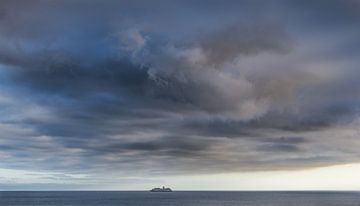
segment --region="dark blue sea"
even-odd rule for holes
[[[72,192],[0,192],[0,206],[360,206],[360,192],[189,192],[156,193],[144,192]]]

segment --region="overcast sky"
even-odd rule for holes
[[[360,160],[360,68],[360,0],[277,0],[173,1],[157,0],[153,1],[47,0],[22,1],[18,0],[0,0],[0,189],[147,189],[164,184],[185,189],[263,189],[257,185],[266,185],[265,189],[304,189],[318,184],[319,188],[352,189],[360,186],[360,180],[348,179],[340,182],[313,182],[297,187],[291,180],[300,176],[319,180],[327,174],[348,175],[350,171],[360,172],[360,167],[356,165]],[[291,181],[280,183],[281,177],[286,177]]]

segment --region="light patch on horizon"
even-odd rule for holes
[[[81,185],[78,188],[74,187],[75,190],[91,190],[95,189],[100,190],[144,190],[152,188],[154,184],[163,185],[170,185],[173,189],[178,191],[185,190],[227,190],[231,191],[242,190],[260,191],[273,190],[336,190],[340,191],[345,190],[360,190],[360,179],[357,174],[360,172],[360,164],[345,164],[304,170],[255,172],[233,173],[228,173],[209,175],[195,175],[179,176],[157,177],[146,177],[142,180],[134,178],[124,179],[116,179],[109,184],[101,180],[97,182],[89,179],[86,175],[69,175],[57,173],[42,173],[30,171],[16,170],[0,169],[1,181],[0,185],[8,189],[15,190],[22,190],[15,185],[26,185],[26,188],[32,188],[35,190],[46,190],[61,189],[61,187],[53,187],[61,182],[63,189],[69,189],[68,185]]]
[[[211,175],[197,176],[188,176],[176,178],[171,178],[167,181],[165,181],[166,185],[173,185],[179,190],[252,190],[256,191],[269,190],[337,190],[341,191],[345,190],[360,190],[360,179],[357,174],[360,172],[360,164],[347,164],[341,165],[296,171],[279,171],[259,172],[237,173]]]

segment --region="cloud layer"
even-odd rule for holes
[[[359,1],[247,1],[207,2],[192,1],[185,3],[160,1],[156,3],[116,1],[67,1],[51,2],[38,0],[31,3],[20,1],[1,1],[0,6],[0,146],[1,168],[87,174],[92,178],[109,175],[135,176],[210,173],[263,170],[298,169],[358,161],[358,120],[360,97],[358,47],[359,23]]]

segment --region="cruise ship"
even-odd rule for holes
[[[161,188],[154,188],[149,191],[151,192],[171,192],[173,191],[169,188],[165,188],[164,186]]]

